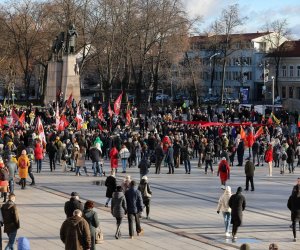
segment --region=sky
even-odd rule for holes
[[[239,4],[241,16],[245,16],[248,18],[245,25],[238,28],[238,31],[243,32],[252,32],[263,31],[262,28],[266,22],[271,22],[278,19],[287,19],[289,30],[290,28],[291,38],[296,40],[300,39],[300,0],[182,0],[187,12],[190,17],[202,16],[203,22],[199,28],[202,33],[210,24],[219,17],[223,9],[233,4]]]

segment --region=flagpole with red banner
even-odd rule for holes
[[[121,107],[121,103],[123,94],[123,90],[116,100],[114,104],[114,111],[115,115],[116,115],[118,116],[120,112]]]

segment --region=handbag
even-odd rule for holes
[[[96,233],[95,242],[96,244],[100,244],[103,243],[104,239],[103,233],[100,227],[96,228]]]
[[[149,192],[148,194],[147,188],[148,189],[146,184],[144,191],[144,197],[150,198],[152,196]]]

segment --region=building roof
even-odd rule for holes
[[[250,41],[253,39],[261,37],[269,34],[273,32],[257,32],[255,33],[250,33],[232,34],[230,35],[230,39],[240,41]],[[225,35],[211,35],[213,36],[205,35],[199,35],[201,36],[196,36],[190,37],[190,41],[191,43],[198,42],[209,42],[216,39],[221,40],[227,36]]]
[[[285,41],[279,48],[276,52],[274,52],[275,55],[279,55],[279,52],[281,57],[300,57],[300,41],[298,40],[296,41]]]

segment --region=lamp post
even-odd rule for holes
[[[211,82],[210,87],[212,92],[213,85],[214,73],[214,66],[213,69],[211,63],[212,57],[213,59],[216,55],[217,56],[221,54],[218,52],[209,57],[210,63],[211,78]]]
[[[272,81],[272,113],[274,113],[274,83],[275,77],[273,76],[271,77]]]

